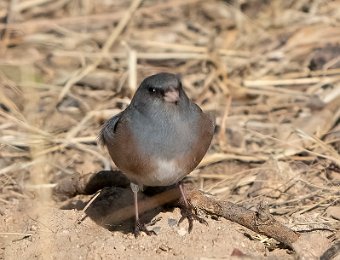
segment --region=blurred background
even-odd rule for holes
[[[201,189],[221,199],[232,201],[251,209],[261,200],[268,201],[271,212],[297,228],[330,230],[329,236],[339,235],[340,133],[339,119],[340,91],[340,1],[301,0],[295,1],[238,0],[232,1],[122,0],[1,0],[0,5],[0,217],[21,216],[22,208],[33,203],[38,219],[48,217],[49,207],[60,207],[60,202],[53,201],[52,188],[63,178],[77,173],[83,175],[115,167],[106,151],[97,144],[97,135],[103,122],[125,108],[142,79],[157,72],[180,73],[188,96],[205,111],[216,116],[217,129],[210,150],[198,168],[187,179]],[[24,224],[3,220],[0,224],[3,232],[10,232],[12,226]],[[6,243],[14,238],[6,235]],[[5,245],[0,251],[0,259],[5,249]]]

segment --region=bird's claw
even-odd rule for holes
[[[189,224],[188,232],[190,233],[192,231],[193,227],[193,222],[196,221],[197,221],[202,224],[208,225],[208,222],[204,219],[198,216],[196,211],[194,212],[187,208],[181,210],[183,211],[181,212],[182,216],[178,222],[178,225],[180,225],[181,221],[182,223],[184,219],[187,219]]]
[[[148,230],[146,225],[139,222],[136,222],[135,224],[134,231],[133,233],[136,238],[141,234],[139,233],[143,232],[148,235],[150,236],[151,235],[156,235],[155,231],[151,230]]]

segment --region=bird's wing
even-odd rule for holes
[[[111,142],[113,141],[114,136],[116,129],[118,123],[122,113],[119,113],[111,118],[103,125],[101,130],[98,136],[99,143],[102,145],[107,145]]]

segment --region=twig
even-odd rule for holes
[[[251,211],[227,201],[217,201],[204,195],[197,190],[188,188],[186,193],[191,204],[195,207],[214,215],[220,216],[237,223],[250,229],[257,233],[266,235],[275,239],[291,247],[294,242],[298,240],[299,235],[287,227],[286,227],[277,221],[271,216],[267,207],[261,204],[257,212]]]

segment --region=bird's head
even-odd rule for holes
[[[188,100],[187,96],[183,90],[181,81],[177,75],[169,73],[159,73],[146,78],[142,82],[139,87],[132,101],[133,104],[137,106],[162,107],[167,108],[171,107],[175,107]]]

